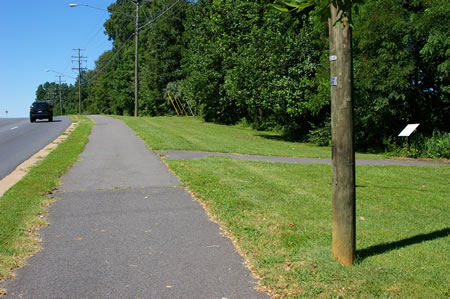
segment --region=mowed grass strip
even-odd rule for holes
[[[258,131],[238,126],[229,126],[203,122],[200,118],[162,117],[141,117],[115,116],[122,120],[142,138],[149,146],[152,150],[184,150],[214,152],[248,154],[256,155],[294,157],[321,158],[331,158],[331,147],[322,147],[306,143],[284,141],[280,133],[270,132]],[[364,154],[356,153],[356,159],[382,159],[387,157],[382,155],[368,154]]]
[[[78,126],[69,137],[36,166],[32,168],[26,176],[4,194],[0,199],[0,281],[5,279],[11,277],[13,269],[23,265],[25,259],[37,251],[39,240],[34,231],[46,224],[45,219],[39,217],[46,214],[45,207],[49,205],[51,201],[49,195],[56,187],[60,182],[59,178],[70,169],[75,162],[87,143],[90,132],[93,125],[92,121],[84,117],[73,117],[74,122],[79,122]]]
[[[270,290],[278,297],[312,297],[327,298],[339,296],[350,297],[383,297],[448,298],[450,294],[449,288],[450,250],[450,200],[450,167],[357,166],[356,171],[357,179],[357,246],[358,262],[352,267],[343,266],[331,259],[331,167],[327,165],[298,165],[235,160],[221,157],[209,157],[196,160],[166,160],[169,166],[233,237],[241,251],[248,257],[251,266],[261,279],[262,286]]]

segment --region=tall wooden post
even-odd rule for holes
[[[355,161],[353,145],[353,115],[352,92],[352,52],[351,47],[352,39],[351,28],[349,24],[344,22],[334,25],[342,12],[330,2],[331,15],[329,27],[330,41],[331,99],[332,143],[332,198],[333,210],[332,223],[332,256],[345,266],[354,264],[356,241],[355,208]],[[350,11],[346,11],[347,15],[350,18]]]
[[[135,39],[135,96],[134,117],[138,117],[138,50],[139,30],[139,1],[137,0],[136,3],[136,18]]]

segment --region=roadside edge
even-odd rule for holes
[[[75,129],[78,126],[79,122],[72,122],[68,128],[62,133],[54,140],[38,152],[22,163],[13,171],[8,175],[1,180],[0,181],[0,198],[13,186],[25,176],[29,172],[32,167],[37,165],[49,154],[56,149],[58,145],[65,141]]]

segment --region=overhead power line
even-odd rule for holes
[[[176,1],[160,14],[156,17],[143,25],[137,29],[139,30],[149,25],[154,22],[160,17],[163,15],[178,3],[182,0],[176,0]]]
[[[117,53],[114,53],[113,57],[110,58],[107,63],[100,68],[96,70],[98,73],[90,79],[83,82],[83,84],[86,84],[94,80],[99,76],[101,71],[105,69],[115,58],[120,52],[127,44],[127,43],[131,38],[135,36],[135,33],[132,33],[128,38],[116,52]]]
[[[165,16],[165,18],[171,17],[173,15],[180,9],[186,5],[187,5],[188,2],[186,2],[180,6],[176,9],[169,15]],[[153,27],[150,27],[144,30],[142,30],[142,32],[148,30],[152,28]],[[156,23],[151,22],[153,23],[151,24],[158,24],[161,20],[162,22],[162,19],[160,20]],[[177,2],[179,2],[178,0]]]
[[[102,66],[101,68],[97,69],[97,74],[88,80],[87,80],[82,84],[89,83],[94,80],[99,76],[100,76],[100,72],[106,68],[118,55],[127,44],[129,40],[135,36],[135,32],[133,32],[126,40],[119,49],[117,49],[115,54],[109,59],[107,63]],[[160,22],[154,23],[154,22],[158,20],[160,18],[178,3],[182,0],[178,0],[174,2],[170,5],[170,6],[157,16],[155,17],[151,20],[140,27],[137,29],[140,29],[148,26],[153,24],[154,25],[159,23]],[[189,3],[187,1],[182,5],[180,6],[176,9],[170,14],[165,16],[165,18],[171,17],[173,15],[180,9]],[[142,32],[146,31],[152,28],[153,27],[149,27],[141,31]],[[160,21],[163,19],[159,20]]]
[[[81,56],[81,51],[85,51],[86,49],[77,48],[72,50],[77,51],[78,55],[76,56],[72,56],[72,58],[76,58],[76,60],[72,60],[72,62],[77,61],[78,63],[78,68],[71,68],[74,70],[78,70],[79,74],[78,82],[79,96],[79,114],[81,114],[81,71],[83,70],[87,70],[87,68],[81,66],[82,62],[86,62],[88,61],[82,58],[88,58],[84,56]]]
[[[62,108],[62,83],[64,83],[66,82],[60,79],[64,76],[62,75],[57,75],[57,76],[59,79],[59,93],[60,109],[60,115],[63,115]]]

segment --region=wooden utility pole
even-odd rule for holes
[[[138,117],[138,49],[139,29],[139,1],[137,0],[135,4],[136,4],[136,18],[135,39],[135,98],[134,117]]]
[[[60,115],[63,115],[62,108],[62,83],[66,81],[62,81],[61,78],[64,76],[60,75],[57,75],[57,76],[59,79],[59,93],[60,109]]]
[[[78,55],[76,56],[72,56],[72,58],[76,58],[76,60],[72,60],[72,62],[78,62],[78,68],[71,68],[74,70],[78,70],[79,74],[78,83],[78,90],[79,100],[79,104],[78,111],[80,115],[81,113],[81,73],[83,70],[87,70],[87,68],[81,66],[82,62],[87,62],[87,60],[83,60],[83,58],[87,58],[88,57],[81,56],[81,51],[85,51],[87,49],[83,49],[77,48],[79,49],[73,49],[74,51],[78,51]]]
[[[330,0],[331,17],[329,21],[330,49],[331,118],[332,124],[332,197],[333,212],[332,221],[332,256],[345,265],[353,265],[355,256],[356,240],[355,210],[356,206],[355,181],[355,161],[353,145],[353,114],[352,91],[352,32],[348,20],[343,19],[338,25],[336,22],[344,12],[350,19],[350,7],[347,11],[339,10]]]

